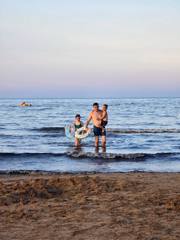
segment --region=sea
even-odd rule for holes
[[[180,172],[180,98],[138,98],[94,99],[59,99],[0,99],[0,172],[39,171],[74,173],[90,172]],[[107,126],[107,145],[106,150],[100,147],[97,150],[94,146],[94,137],[92,132],[87,139],[82,140],[81,148],[78,149],[74,147],[74,140],[66,137],[64,129],[65,125],[72,123],[76,114],[79,113],[82,117],[82,121],[85,122],[92,108],[93,102],[98,102],[101,108],[104,103],[108,104],[109,122]],[[24,100],[33,105],[30,107],[19,107],[18,104]]]

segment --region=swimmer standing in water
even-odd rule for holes
[[[81,120],[81,118],[80,114],[76,114],[75,119],[73,123],[75,130],[76,131],[81,128],[82,128],[84,124],[83,123]],[[75,139],[75,146],[78,147],[80,146],[80,139],[76,138]]]
[[[99,146],[99,137],[101,137],[102,142],[102,146],[105,150],[106,144],[106,131],[104,127],[102,132],[102,120],[101,118],[103,117],[104,121],[107,117],[107,115],[103,116],[102,111],[102,110],[99,109],[99,105],[98,103],[94,103],[93,106],[93,108],[89,115],[89,116],[85,124],[86,129],[91,121],[93,122],[93,130],[95,138],[95,147],[98,148]]]

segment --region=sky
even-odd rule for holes
[[[0,97],[89,97],[180,97],[180,0],[75,0],[33,0],[29,1],[19,0],[0,0]]]

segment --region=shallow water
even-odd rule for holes
[[[144,98],[142,99],[27,99],[27,101],[32,103],[33,107],[21,108],[17,106],[21,99],[0,99],[0,170],[41,170],[69,172],[91,171],[104,172],[150,171],[167,172],[175,172],[180,171],[180,98]],[[92,103],[96,101],[101,104],[106,103],[109,105],[109,123],[107,127],[107,148],[105,154],[100,147],[99,152],[94,150],[94,143],[93,134],[83,141],[81,150],[76,150],[73,146],[73,142],[64,135],[64,125],[72,122],[75,114],[80,113],[83,121],[85,121],[91,109]]]

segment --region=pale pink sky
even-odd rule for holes
[[[0,2],[0,53],[0,97],[125,97],[180,96],[180,2],[176,0],[146,1],[142,0],[112,1],[101,0],[83,1],[78,0],[60,1],[40,1],[7,0]]]

